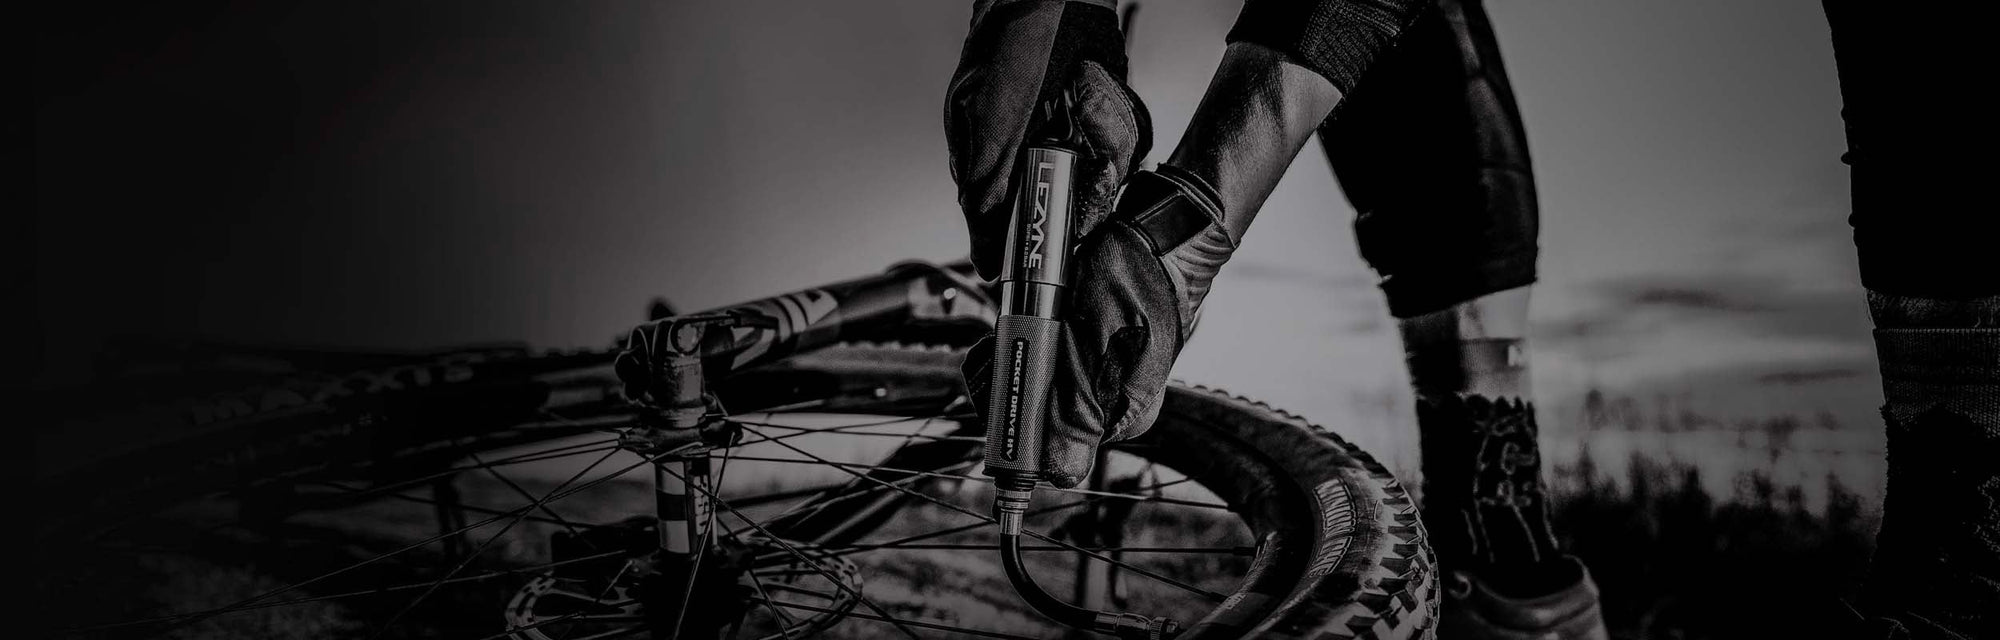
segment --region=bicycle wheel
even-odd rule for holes
[[[753,637],[884,637],[1061,637],[1014,599],[995,562],[985,479],[975,474],[981,438],[958,383],[957,352],[934,348],[850,344],[803,355],[720,380],[713,389],[745,437],[711,455],[716,469],[713,561],[727,568],[702,602],[650,603],[633,575],[658,535],[648,519],[654,495],[636,472],[648,464],[591,431],[622,417],[609,398],[534,425],[509,424],[490,432],[442,428],[443,440],[411,446],[409,438],[349,429],[337,441],[307,427],[149,447],[146,453],[203,461],[252,460],[215,495],[178,483],[173,508],[149,516],[85,509],[60,520],[117,525],[88,539],[89,551],[45,539],[36,585],[54,637],[325,637],[612,638],[657,633],[662,621]],[[1073,595],[1182,621],[1185,637],[1426,638],[1434,620],[1437,583],[1414,505],[1385,469],[1348,443],[1291,415],[1217,391],[1175,386],[1157,424],[1146,436],[1112,447],[1099,488],[1050,492],[1029,522],[1035,572],[1078,576]],[[314,460],[313,451],[354,440],[394,442],[411,457],[349,469],[326,466],[271,474],[270,460]],[[122,472],[111,463],[90,471],[108,478]],[[261,449],[292,452],[280,457],[241,454]],[[447,420],[433,403],[422,415]]]

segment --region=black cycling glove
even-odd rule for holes
[[[1120,184],[1150,149],[1150,119],[1141,101],[1125,84],[1126,60],[1114,0],[982,0],[975,4],[973,23],[948,92],[944,115],[951,169],[971,240],[971,257],[980,274],[989,280],[998,276],[1004,249],[1012,172],[1033,113],[1046,98],[1068,91],[1073,99],[1072,115],[1084,147],[1080,166],[1077,233],[1085,235],[1106,217]]]
[[[1082,241],[1074,262],[1068,315],[1063,326],[1063,342],[1050,392],[1050,430],[1045,441],[1045,477],[1056,486],[1074,487],[1089,475],[1100,444],[1134,437],[1148,430],[1160,412],[1171,367],[1192,330],[1201,304],[1217,272],[1238,244],[1222,224],[1223,215],[1214,189],[1198,176],[1164,165],[1157,171],[1135,172],[1110,219]],[[990,336],[968,352],[963,371],[974,398],[984,406],[991,356]]]

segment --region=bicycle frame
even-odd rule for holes
[[[616,349],[534,353],[525,347],[489,345],[433,352],[379,353],[193,345],[138,353],[137,369],[146,372],[148,362],[171,365],[172,374],[187,379],[213,377],[225,381],[251,376],[272,381],[245,388],[230,382],[196,397],[159,401],[139,396],[122,408],[93,414],[80,424],[36,434],[35,483],[47,488],[50,504],[106,503],[133,510],[149,502],[145,494],[176,483],[203,484],[241,474],[264,477],[302,468],[336,468],[403,451],[401,442],[381,441],[335,460],[304,460],[305,453],[272,446],[253,457],[169,465],[146,453],[168,435],[224,441],[249,439],[272,423],[304,424],[330,438],[406,414],[487,416],[515,425],[523,438],[532,430],[573,430],[611,427],[630,422],[609,375]],[[916,262],[897,264],[883,273],[735,305],[705,314],[743,319],[746,324],[702,345],[704,368],[714,378],[841,341],[921,340],[929,343],[966,345],[992,329],[995,315],[990,288],[977,280],[969,261],[939,265]],[[121,493],[99,491],[86,469],[112,464],[148,479]],[[452,427],[433,420],[411,420],[406,433],[389,433],[414,445],[431,439],[421,432]],[[120,384],[133,390],[148,387],[144,379]],[[107,392],[90,388],[92,402],[102,402]],[[553,410],[569,416],[546,423]],[[657,317],[648,328],[673,321]],[[62,407],[67,399],[54,398],[49,404]]]
[[[995,288],[978,280],[968,260],[942,265],[908,261],[889,268],[886,273],[747,302],[714,311],[655,319],[633,331],[634,340],[658,339],[660,332],[692,322],[728,324],[731,331],[708,333],[698,348],[707,375],[718,376],[840,341],[919,339],[930,333],[957,338],[946,342],[963,342],[991,331],[996,317]]]
[[[199,365],[204,371],[285,375],[281,383],[203,397],[204,423],[184,404],[179,420],[202,436],[248,441],[261,432],[286,432],[271,442],[352,440],[353,452],[345,446],[219,447],[213,470],[204,458],[150,455],[143,441],[131,441],[133,455],[115,453],[111,463],[149,481],[136,490],[179,496],[178,487],[155,487],[184,478],[187,485],[231,486],[224,475],[256,478],[281,491],[246,491],[240,497],[262,514],[332,508],[431,484],[441,524],[458,503],[449,475],[469,451],[454,442],[477,435],[481,452],[522,443],[588,434],[670,431],[687,449],[656,446],[644,437],[627,449],[654,463],[657,503],[644,536],[615,542],[637,562],[615,572],[597,563],[577,563],[571,577],[625,576],[635,590],[631,599],[667,604],[639,609],[663,637],[703,637],[710,622],[733,613],[712,603],[730,595],[725,584],[691,580],[744,547],[698,529],[727,503],[705,505],[721,487],[705,482],[705,427],[729,435],[728,405],[784,412],[842,412],[842,407],[914,411],[959,427],[958,436],[978,434],[982,424],[965,402],[959,380],[938,370],[952,355],[939,349],[891,350],[882,367],[906,367],[905,355],[923,355],[925,375],[875,376],[876,359],[846,360],[845,347],[835,348],[836,371],[868,371],[867,383],[852,384],[811,353],[839,342],[902,341],[962,348],[995,326],[992,288],[974,280],[968,263],[900,264],[874,275],[707,311],[651,319],[618,351],[599,349],[541,352],[507,345],[397,354],[282,350],[234,350],[263,357],[217,357]],[[642,389],[654,397],[651,406],[636,406],[620,397],[615,356],[636,351],[658,357],[657,366],[682,365],[680,389]],[[773,518],[763,536],[812,546],[827,529],[894,515],[886,503],[832,518]],[[950,447],[949,458],[973,461],[980,443],[957,437],[919,446]],[[1076,601],[1098,607],[1084,593],[1105,591],[1110,575],[1080,574]],[[925,466],[884,461],[891,482]],[[116,502],[142,508],[152,502],[137,493],[118,495]],[[702,410],[676,416],[669,411],[676,402],[694,403]],[[341,481],[330,490],[289,491],[289,487],[319,488],[321,479]],[[692,343],[671,340],[688,327],[700,328]],[[112,447],[127,449],[127,441],[91,431]],[[448,546],[470,547],[458,534],[444,534]],[[106,499],[85,490],[79,501]],[[442,529],[467,527],[464,517]],[[349,438],[365,426],[370,438]],[[379,477],[370,470],[391,461]]]

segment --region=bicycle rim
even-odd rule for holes
[[[269,494],[191,501],[165,522],[202,531],[147,537],[179,547],[132,555],[148,572],[241,573],[244,579],[204,601],[56,629],[59,635],[125,637],[290,630],[314,637],[510,637],[530,639],[640,637],[661,625],[656,602],[649,620],[628,574],[644,550],[648,507],[647,460],[611,449],[607,438],[574,438],[458,457],[454,482],[355,486],[328,479],[283,486],[282,500],[369,495],[370,500],[327,509],[295,508],[272,523],[208,517],[214,510],[256,512]],[[731,378],[717,394],[758,411],[735,413],[744,443],[713,452],[718,478],[712,543],[749,557],[732,582],[748,588],[728,630],[740,637],[793,637],[808,631],[831,637],[1045,637],[1062,634],[1026,613],[997,578],[965,563],[992,564],[992,537],[976,463],[980,438],[956,388],[956,356],[937,349],[841,347]],[[1144,437],[1121,445],[1099,490],[1059,492],[1037,504],[1035,570],[1051,577],[1119,575],[1101,596],[1142,612],[1171,614],[1190,629],[1185,637],[1296,636],[1332,631],[1335,637],[1419,637],[1433,615],[1435,588],[1413,509],[1387,473],[1352,447],[1285,414],[1217,392],[1176,387],[1159,424]],[[204,545],[238,547],[220,567],[191,552]],[[672,624],[709,614],[701,604],[682,601]],[[1113,516],[1124,519],[1116,534],[1078,530]],[[836,445],[863,440],[891,443],[884,447]],[[363,550],[346,554],[324,552],[328,546]]]

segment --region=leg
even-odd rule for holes
[[[1580,563],[1558,551],[1550,526],[1523,349],[1530,284],[1535,280],[1537,220],[1536,198],[1522,127],[1489,25],[1477,0],[1439,0],[1441,10],[1413,25],[1398,48],[1384,57],[1320,131],[1329,159],[1359,216],[1356,226],[1362,254],[1380,274],[1392,315],[1398,317],[1417,397],[1423,473],[1423,518],[1447,579],[1443,637],[1502,638],[1525,637],[1604,638],[1594,587]]]
[[[1863,586],[1862,605],[1890,637],[1945,638],[2000,637],[2000,263],[1994,260],[1989,182],[1995,163],[1983,152],[1998,142],[1982,92],[1984,22],[1963,17],[1941,20],[1866,1],[1825,0],[1842,90],[1852,176],[1853,228],[1883,373],[1889,449],[1887,490],[1875,557]]]

